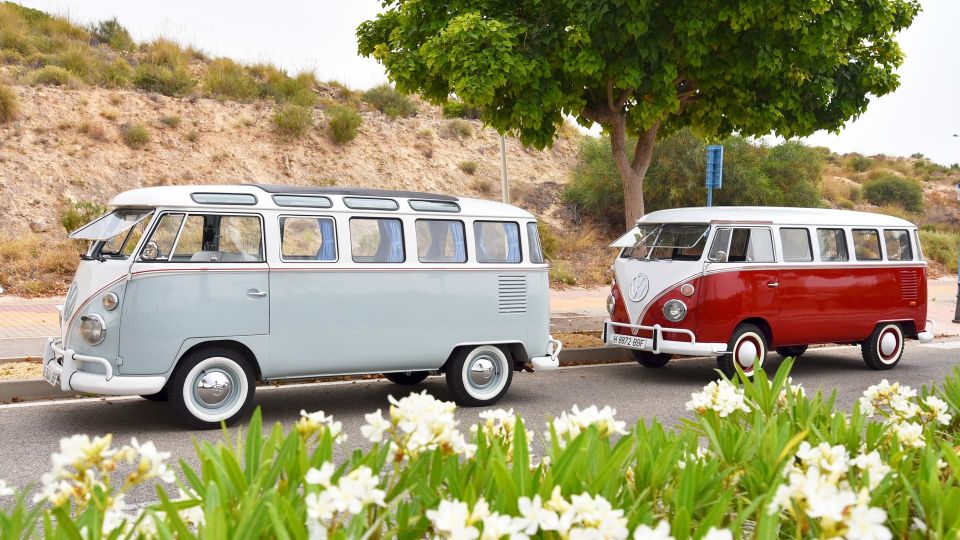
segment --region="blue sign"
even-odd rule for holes
[[[722,188],[723,145],[708,145],[707,150],[706,183],[706,187],[711,188],[718,189]]]

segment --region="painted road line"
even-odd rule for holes
[[[946,342],[938,342],[919,345],[922,347],[941,349],[960,349],[960,341],[950,341]]]

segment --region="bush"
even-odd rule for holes
[[[115,50],[125,52],[131,51],[135,49],[136,45],[126,28],[121,25],[116,18],[95,23],[89,29],[91,35],[95,42],[105,44]]]
[[[955,273],[958,271],[958,244],[960,244],[960,234],[954,233],[925,230],[921,230],[919,233],[923,255],[929,261],[933,261],[945,266],[948,271]]]
[[[245,68],[232,60],[224,58],[213,60],[208,66],[204,78],[204,89],[212,96],[219,99],[231,99],[239,101],[249,101],[258,97],[260,89],[258,84]]]
[[[136,87],[149,92],[154,92],[169,96],[182,96],[194,88],[196,82],[185,68],[171,68],[163,65],[148,63],[139,65],[134,71],[133,83]]]
[[[0,84],[0,124],[10,122],[16,118],[19,113],[19,100],[17,94],[8,86]]]
[[[130,86],[134,71],[128,62],[121,58],[116,58],[112,63],[101,65],[99,76],[99,84],[107,88],[125,88]]]
[[[372,88],[363,93],[362,98],[364,102],[366,102],[384,114],[392,118],[406,117],[413,116],[417,111],[417,106],[409,97],[399,92],[390,85],[384,84]]]
[[[104,206],[92,201],[65,201],[63,210],[61,213],[60,222],[67,233],[74,231],[83,225],[106,213],[108,209]]]
[[[847,167],[856,172],[863,172],[867,171],[873,167],[874,162],[871,158],[857,154],[852,154],[847,160]]]
[[[466,106],[463,102],[456,100],[449,100],[442,107],[442,115],[446,118],[465,118],[474,120],[479,119],[480,113],[479,109],[477,108]]]
[[[577,282],[576,276],[569,267],[567,262],[560,260],[554,260],[550,262],[549,273],[549,278],[552,283],[563,285],[575,285]]]
[[[351,108],[344,106],[332,106],[327,109],[328,123],[328,128],[332,139],[339,144],[343,145],[355,139],[362,121],[361,115]]]
[[[470,160],[465,160],[467,161],[462,161],[458,164],[458,168],[463,172],[467,174],[472,175],[477,171],[478,165],[476,161]]]
[[[289,138],[295,138],[303,135],[314,125],[313,110],[300,106],[289,103],[281,106],[277,107],[273,116],[273,122],[276,129],[281,136]]]
[[[174,129],[178,128],[181,124],[181,117],[174,115],[165,115],[160,118],[160,123],[170,128]]]
[[[139,149],[147,145],[151,140],[149,132],[146,126],[139,122],[132,122],[122,126],[121,131],[122,139],[126,145],[133,149]]]
[[[455,404],[439,401],[425,392],[391,400],[390,412],[366,414],[361,448],[350,451],[342,423],[320,411],[302,414],[298,422],[265,430],[259,408],[246,428],[224,433],[224,441],[195,443],[195,458],[168,465],[169,455],[147,443],[113,447],[112,437],[94,439],[82,434],[63,441],[52,472],[44,475],[35,507],[27,507],[25,492],[16,492],[0,509],[0,521],[8,531],[34,530],[49,538],[79,538],[78,529],[95,530],[105,538],[141,537],[135,529],[164,531],[160,538],[409,538],[448,537],[465,538],[519,536],[537,538],[784,538],[955,538],[960,526],[954,502],[960,481],[960,458],[956,452],[960,367],[937,387],[916,390],[887,380],[867,389],[849,414],[835,409],[836,395],[807,392],[788,378],[792,360],[785,360],[771,381],[760,369],[751,381],[712,381],[685,404],[691,416],[674,428],[643,419],[630,426],[608,407],[573,408],[541,426],[500,408],[482,414],[483,421],[467,428],[458,425]],[[143,508],[123,508],[121,495],[134,489],[157,495],[157,501]]]
[[[48,65],[30,72],[25,75],[24,80],[25,84],[34,85],[66,86],[73,87],[79,85],[79,80],[69,71],[61,67],[57,66]]]
[[[899,206],[909,211],[918,213],[923,211],[923,190],[919,183],[913,180],[891,175],[887,175],[865,183],[863,187],[863,197],[872,204],[878,206],[889,204]]]
[[[494,192],[494,182],[488,178],[474,177],[468,182],[468,187],[474,191],[483,195],[488,195]]]
[[[258,64],[250,68],[251,73],[260,81],[260,97],[272,97],[277,104],[291,103],[306,107],[313,107],[317,101],[317,96],[313,89],[316,84],[314,76],[308,72],[299,73],[296,77],[291,77],[285,72],[269,64]]]
[[[473,129],[471,124],[469,121],[462,119],[451,119],[443,126],[441,135],[447,138],[451,138],[462,139],[472,137],[473,133]]]

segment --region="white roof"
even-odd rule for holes
[[[454,197],[447,195],[414,192],[332,187],[328,188],[315,188],[303,186],[252,185],[194,185],[149,187],[130,190],[117,195],[108,203],[113,207],[209,208],[214,207],[222,208],[260,210],[265,209],[293,211],[350,212],[370,212],[370,210],[355,210],[347,208],[342,201],[343,196],[390,198],[400,202],[400,210],[383,212],[395,214],[438,214],[450,216],[459,215],[482,217],[501,217],[523,219],[533,219],[533,214],[515,206],[488,200]],[[333,201],[333,207],[328,209],[279,206],[274,203],[272,196],[281,194],[325,196]],[[198,204],[190,196],[195,193],[252,194],[258,202],[254,205],[230,205]],[[457,202],[461,210],[457,213],[443,212],[413,211],[405,200],[431,200]]]
[[[699,207],[668,209],[652,212],[639,219],[637,223],[693,223],[758,222],[779,225],[799,225],[822,226],[826,225],[845,226],[916,227],[912,222],[884,214],[832,209],[783,207]]]

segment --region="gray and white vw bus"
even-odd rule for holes
[[[433,371],[443,372],[453,398],[463,405],[490,405],[505,395],[515,371],[557,369],[560,344],[549,335],[549,281],[533,215],[519,208],[494,202],[415,192],[267,185],[151,187],[124,192],[110,202],[113,211],[72,233],[71,238],[90,241],[61,310],[61,336],[49,340],[44,359],[44,378],[64,390],[169,400],[176,411],[195,427],[208,428],[235,421],[251,408],[256,382],[333,375],[384,373],[394,384],[417,384]]]

